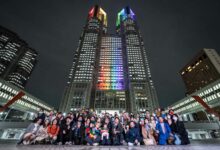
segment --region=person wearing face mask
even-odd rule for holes
[[[179,120],[178,116],[177,114],[173,114],[173,120],[171,126],[170,124],[171,131],[172,133],[177,135],[180,139],[181,141],[181,145],[185,145],[190,144],[190,142],[188,138],[188,134],[186,130],[183,122]]]
[[[161,109],[161,116],[164,120],[166,118],[166,114],[164,109]]]
[[[41,125],[43,125],[43,123],[46,117],[46,113],[45,115],[43,108],[42,110],[41,108],[37,115],[37,118],[40,118],[42,120]]]

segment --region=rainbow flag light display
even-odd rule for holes
[[[102,42],[100,54],[99,74],[97,86],[99,90],[122,90],[126,87],[124,87],[123,65],[122,50],[121,45],[121,41],[120,37],[114,37],[106,36],[102,38]]]

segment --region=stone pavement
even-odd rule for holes
[[[184,146],[180,145],[180,146],[169,145],[165,146],[134,146],[130,147],[126,146],[84,146],[78,145],[80,146],[73,145],[71,146],[67,145],[63,146],[57,145],[32,145],[26,146],[20,145],[22,146],[15,146],[17,145],[13,142],[14,143],[6,142],[0,142],[0,150],[220,150],[220,139],[216,140],[212,139],[208,140],[194,141],[192,141],[192,144]]]
[[[1,144],[0,146],[0,150],[219,150],[220,148],[220,144],[202,145],[196,145],[178,146],[137,146],[133,147],[123,146],[95,146],[97,147],[91,146],[78,146],[74,145],[72,146],[46,145],[40,145],[22,146],[17,146],[13,144]]]

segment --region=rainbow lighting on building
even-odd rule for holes
[[[147,58],[146,52],[140,32],[137,24],[136,17],[132,10],[128,7],[123,8],[117,15],[116,29],[116,33],[110,34],[107,31],[107,13],[99,6],[94,6],[89,11],[85,25],[79,41],[79,45],[75,52],[72,67],[68,76],[68,80],[60,106],[59,110],[62,111],[67,112],[74,109],[90,108],[99,113],[104,112],[121,112],[125,111],[132,112],[151,110],[158,107],[157,95],[153,83]]]
[[[122,90],[125,88],[124,85],[124,81],[123,64],[122,51],[121,38],[116,36],[103,36],[102,39],[100,55],[99,70],[99,75],[97,84],[97,88],[100,90]]]
[[[106,27],[107,25],[107,15],[105,11],[100,7],[96,6],[94,6],[94,8],[93,6],[89,12],[89,17],[87,18],[97,17],[98,19],[102,21],[103,19],[103,23]]]
[[[123,8],[118,14],[117,16],[116,27],[120,26],[121,21],[124,21],[127,17],[128,19],[128,17],[133,19],[134,20],[135,19],[135,15],[131,9],[127,6],[128,7]]]

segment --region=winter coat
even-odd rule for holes
[[[176,122],[172,122],[172,124],[170,126],[172,133],[177,134],[180,136],[181,144],[183,145],[190,144],[189,137],[188,139],[188,134],[186,130],[183,122],[182,121],[178,121]]]
[[[158,144],[161,145],[166,145],[167,143],[167,141],[170,135],[171,131],[171,130],[168,124],[164,122],[165,132],[164,134],[161,124],[162,123],[157,123],[156,128],[157,131],[159,131],[159,139]]]

